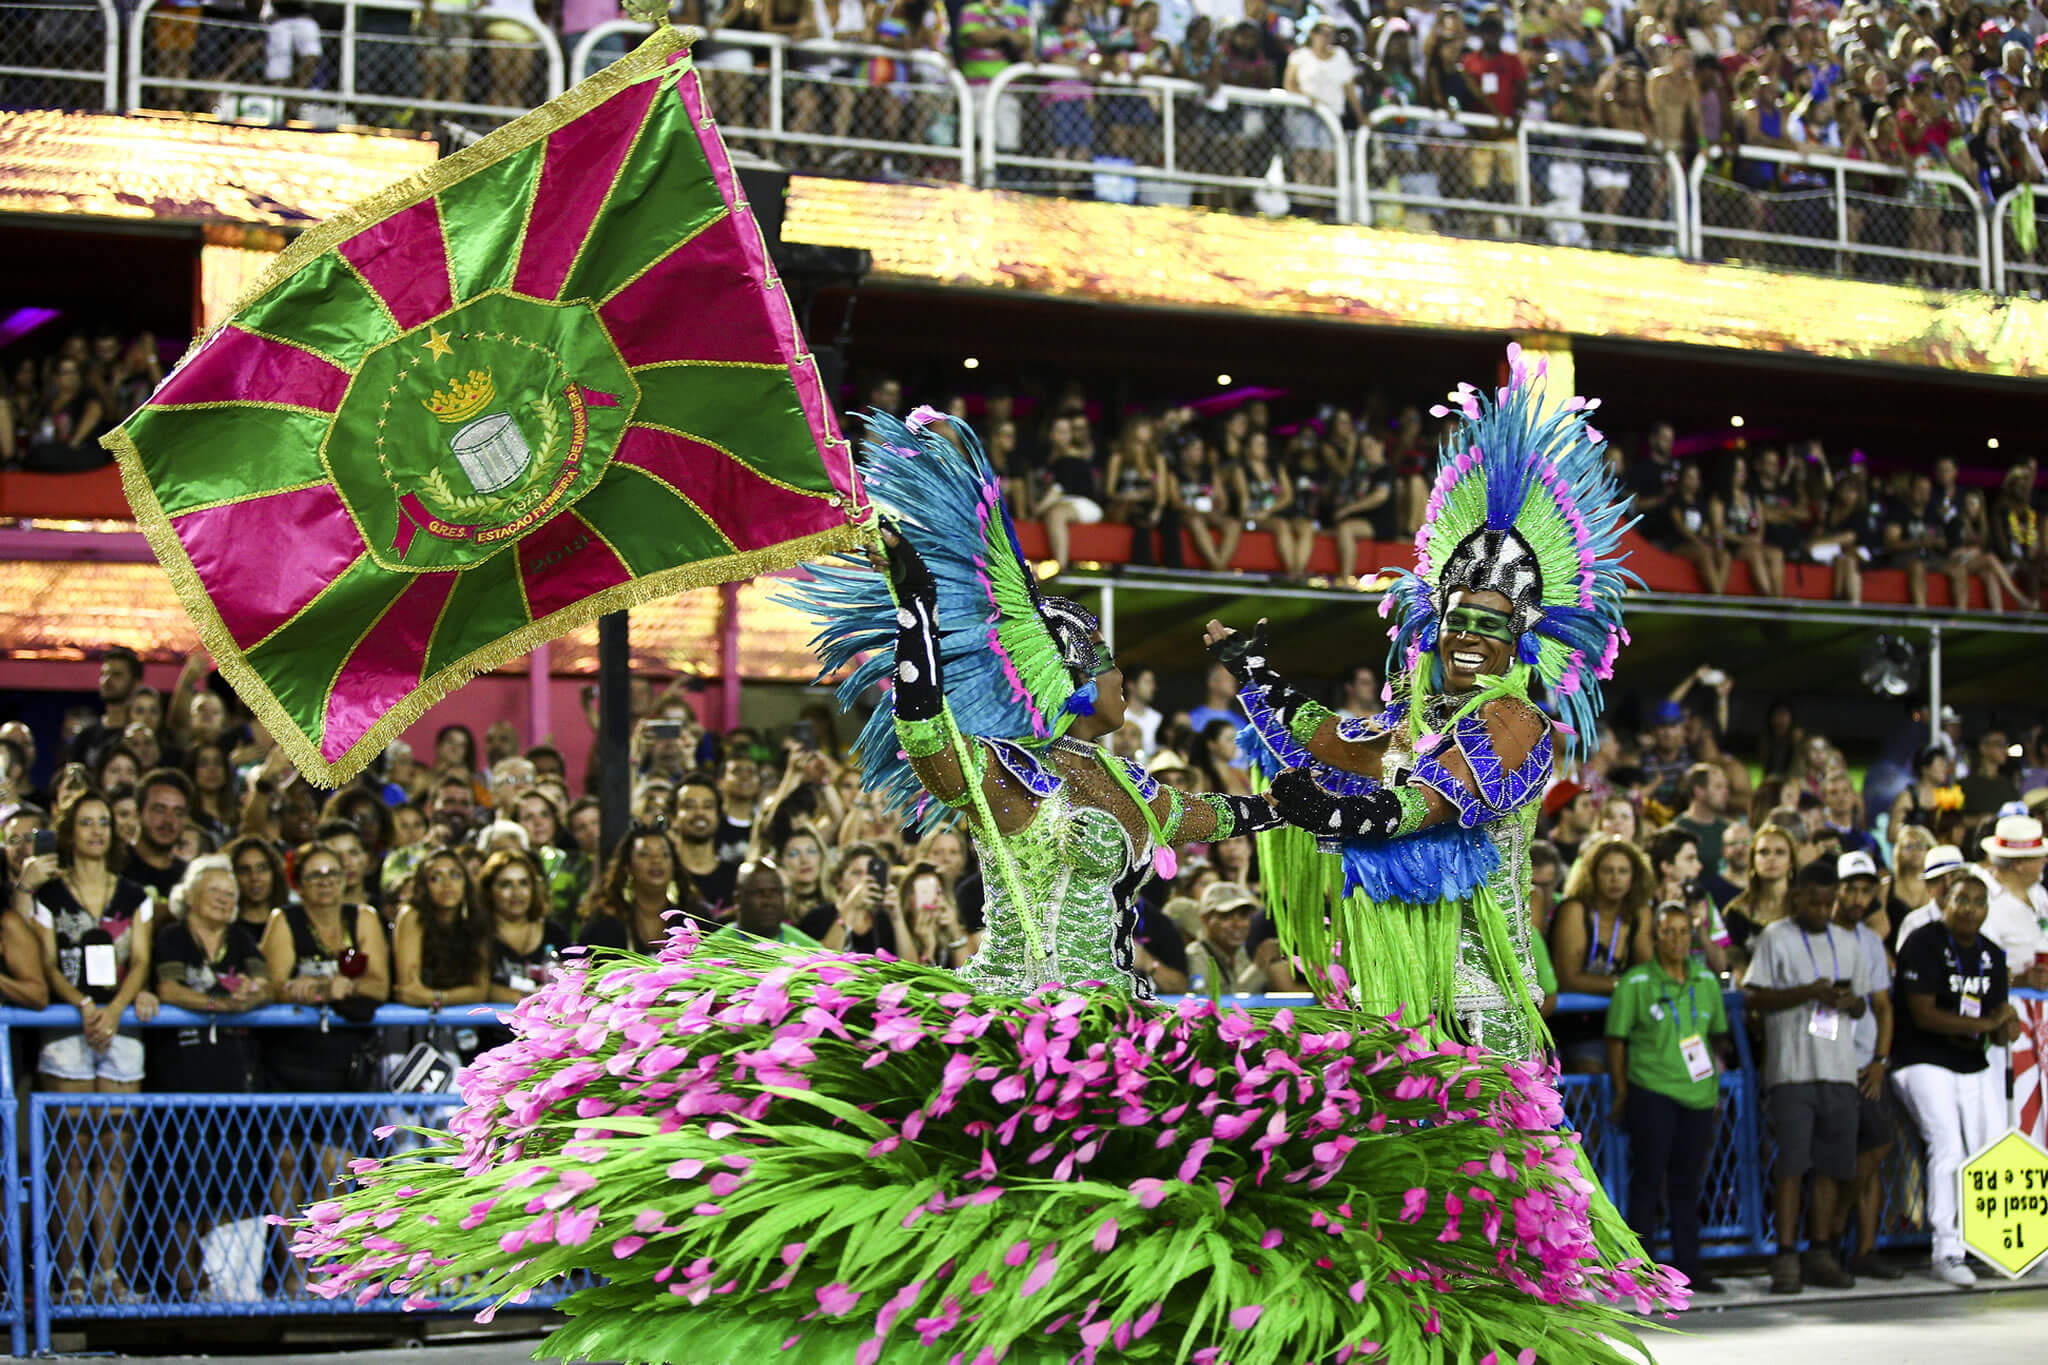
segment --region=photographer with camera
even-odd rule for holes
[[[901,958],[903,945],[913,941],[897,901],[890,894],[890,864],[882,849],[873,843],[855,842],[841,849],[832,868],[830,883],[834,897],[833,904],[820,907],[804,917],[799,927],[830,951],[869,954],[885,951]]]

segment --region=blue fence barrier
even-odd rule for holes
[[[53,1323],[93,1320],[314,1315],[396,1311],[395,1301],[325,1300],[305,1290],[284,1250],[284,1235],[261,1219],[300,1206],[355,1157],[387,1154],[409,1136],[376,1137],[383,1125],[431,1124],[457,1102],[446,1094],[88,1094],[37,1092],[28,1101],[28,1160],[21,1160],[11,1032],[16,1029],[76,1030],[77,1010],[54,1006],[39,1012],[0,1007],[0,1165],[4,1167],[4,1226],[0,1226],[0,1313],[15,1354],[49,1351]],[[1725,997],[1738,1065],[1720,1078],[1719,1129],[1702,1196],[1704,1253],[1719,1258],[1772,1251],[1768,1182],[1771,1150],[1740,992]],[[145,1027],[460,1029],[496,1023],[508,1006],[476,1006],[430,1011],[387,1005],[360,1027],[306,1006],[271,1006],[243,1015],[193,1014],[167,1006]],[[1630,1162],[1626,1135],[1610,1116],[1612,1089],[1605,1075],[1566,1075],[1560,1079],[1565,1112],[1584,1139],[1590,1162],[1618,1205],[1625,1202]],[[1895,1108],[1899,1136],[1884,1169],[1880,1244],[1924,1243],[1924,1182],[1914,1126]],[[1604,997],[1567,995],[1559,999],[1560,1016],[1603,1014]],[[1304,1004],[1306,996],[1245,996],[1230,1001],[1254,1009]],[[460,1285],[447,1289],[451,1312],[461,1309]],[[560,1295],[535,1295],[531,1306],[546,1307]]]

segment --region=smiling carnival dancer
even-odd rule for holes
[[[1603,1254],[1588,1213],[1593,1201],[1552,1082],[1536,1064],[1425,1036],[1365,1011],[1314,1007],[1254,1015],[1195,999],[1162,1006],[1131,970],[1132,897],[1177,840],[1212,839],[1273,821],[1264,799],[1183,796],[1088,742],[1122,719],[1121,677],[1084,610],[1039,594],[986,460],[970,434],[923,409],[907,423],[871,416],[861,472],[883,525],[877,556],[825,565],[799,594],[824,621],[818,649],[848,700],[885,678],[890,688],[857,745],[867,782],[927,828],[963,821],[991,875],[984,947],[959,974],[879,958],[700,940],[683,926],[657,959],[607,952],[526,1000],[513,1015],[514,1039],[463,1074],[463,1103],[442,1143],[359,1171],[360,1187],[312,1209],[297,1238],[326,1292],[514,1302],[559,1275],[595,1270],[541,1355],[711,1364],[984,1365],[1126,1358],[1179,1365],[1301,1365],[1358,1361],[1616,1362],[1633,1358],[1628,1312],[1683,1306],[1684,1290],[1657,1268]]]
[[[1269,903],[1282,949],[1301,959],[1323,998],[1345,995],[1369,1012],[1418,1012],[1444,1031],[1502,1056],[1530,1058],[1548,1044],[1530,946],[1528,849],[1553,762],[1554,730],[1580,755],[1594,743],[1601,688],[1624,641],[1620,601],[1633,578],[1615,554],[1631,507],[1606,468],[1604,439],[1586,421],[1595,404],[1576,397],[1544,407],[1543,373],[1509,347],[1509,384],[1490,397],[1462,384],[1455,397],[1462,420],[1447,439],[1416,549],[1416,570],[1398,572],[1380,607],[1392,620],[1387,710],[1369,718],[1341,718],[1284,682],[1267,661],[1263,627],[1242,636],[1211,622],[1210,649],[1237,675],[1255,739],[1244,747],[1271,782],[1273,800],[1293,827],[1260,836]],[[1530,699],[1537,682],[1565,720],[1553,723]]]

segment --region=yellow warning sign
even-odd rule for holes
[[[2014,1279],[2026,1273],[2048,1250],[2048,1151],[2017,1131],[2009,1131],[1969,1158],[1958,1171],[1961,1236],[1970,1252]]]

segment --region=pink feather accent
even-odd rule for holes
[[[1178,857],[1171,845],[1161,845],[1154,850],[1152,861],[1155,873],[1161,880],[1170,881],[1176,877],[1179,869]]]

